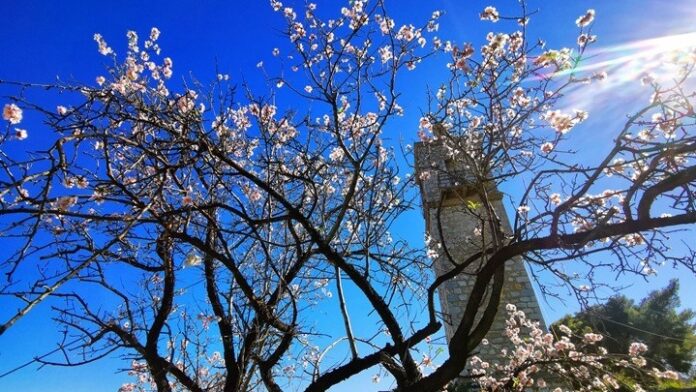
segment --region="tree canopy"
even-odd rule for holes
[[[574,315],[569,315],[557,321],[552,328],[557,331],[559,325],[566,325],[580,335],[590,331],[604,335],[604,347],[612,353],[626,353],[633,342],[639,341],[647,344],[648,350],[644,355],[650,365],[665,369],[672,369],[686,374],[692,369],[696,355],[696,325],[694,321],[694,311],[690,309],[679,310],[680,302],[678,294],[679,282],[673,279],[666,287],[654,291],[637,303],[623,295],[612,296],[605,303],[591,306]]]

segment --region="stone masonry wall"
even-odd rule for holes
[[[481,248],[474,231],[478,224],[477,218],[465,208],[467,201],[476,201],[473,196],[462,197],[461,188],[454,197],[448,197],[445,187],[455,188],[459,185],[456,178],[443,180],[443,175],[447,175],[448,166],[441,147],[436,144],[417,143],[415,152],[417,173],[420,185],[427,231],[433,240],[444,243],[457,262],[461,262]],[[520,258],[507,263],[505,268],[505,283],[502,294],[501,305],[491,328],[486,337],[490,344],[477,348],[477,354],[483,361],[489,361],[499,358],[499,353],[508,341],[504,334],[506,317],[505,304],[510,303],[526,313],[528,319],[543,321],[542,314],[524,263]],[[443,284],[438,291],[445,328],[446,336],[449,341],[460,321],[474,282],[470,275],[461,274],[455,278]],[[504,230],[509,232],[510,224],[499,196],[494,205],[497,215],[501,218]],[[440,257],[434,261],[435,273],[439,275],[453,267],[445,257]],[[444,238],[440,238],[438,226],[438,215]],[[420,176],[425,171],[429,173],[425,176]]]
[[[494,322],[486,338],[490,344],[478,348],[480,357],[485,361],[490,361],[497,357],[500,350],[506,346],[507,339],[504,335],[506,317],[505,304],[510,303],[526,313],[528,318],[543,321],[541,312],[527,272],[523,261],[518,259],[506,264],[505,271],[505,284],[502,292],[501,305]],[[446,337],[450,339],[463,314],[465,306],[474,284],[474,279],[464,273],[443,284],[439,290],[441,309],[445,323]],[[471,245],[467,249],[459,238],[473,237],[475,222],[464,208],[460,206],[444,207],[440,215],[442,230],[445,234],[445,241],[450,251],[456,259],[463,260],[476,251]],[[442,257],[435,261],[435,268],[438,275],[451,268],[449,261]],[[436,227],[436,210],[431,208],[429,227]],[[438,242],[442,241],[438,234],[438,230],[431,230],[430,235]],[[500,213],[501,218],[505,216],[502,205],[498,205]]]

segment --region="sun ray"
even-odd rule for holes
[[[572,76],[578,80],[589,79],[597,73],[606,72],[608,77],[600,82],[595,82],[590,86],[579,86],[568,95],[566,103],[569,107],[588,110],[610,108],[617,98],[628,99],[645,96],[640,91],[641,82],[654,82],[660,85],[669,84],[683,72],[685,64],[693,63],[696,52],[696,32],[669,35],[610,46],[593,48],[585,52],[581,61],[573,68],[554,73],[553,77]],[[545,78],[548,74],[539,76]]]
[[[618,45],[598,48],[587,53],[588,62],[566,72],[584,72],[622,65],[630,66],[626,71],[643,72],[649,72],[669,63],[675,55],[682,56],[696,45],[696,32],[671,35],[626,43]],[[601,61],[592,61],[599,58]]]

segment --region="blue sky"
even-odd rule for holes
[[[262,60],[272,64],[271,49],[288,45],[281,34],[282,18],[271,10],[266,1],[204,1],[199,2],[161,1],[15,1],[4,7],[0,20],[0,44],[4,54],[0,64],[0,80],[52,82],[58,77],[62,80],[92,83],[97,75],[104,73],[105,57],[98,55],[92,36],[98,31],[120,53],[124,52],[126,30],[136,30],[144,37],[154,25],[162,31],[160,42],[164,53],[174,59],[175,79],[193,76],[203,81],[213,80],[217,71],[230,74],[233,81],[245,81],[263,90],[261,74],[255,65]],[[661,36],[690,32],[696,17],[696,0],[571,1],[529,1],[529,8],[538,11],[531,19],[530,35],[545,39],[550,47],[573,46],[576,38],[575,19],[589,7],[597,10],[594,32],[599,36],[598,46],[606,48]],[[493,4],[503,13],[517,11],[516,1],[452,1],[387,0],[387,8],[398,23],[422,23],[434,9],[444,10],[439,36],[459,42],[481,40],[492,26],[478,21],[477,15],[486,5]],[[115,371],[128,365],[112,358],[82,368],[44,368],[37,372],[33,365],[0,380],[0,390],[45,391],[114,391],[127,377]],[[589,159],[600,153],[627,113],[643,104],[649,98],[630,84],[617,84],[611,90],[594,97],[579,97],[578,101],[589,104],[590,118],[573,136],[573,145]],[[51,321],[48,303],[41,306],[0,338],[0,373],[52,349],[59,337]],[[402,140],[407,143],[416,139],[417,120],[425,103],[425,84],[438,84],[445,76],[441,69],[426,68],[405,77],[402,90],[406,98],[406,116],[387,130],[395,142]],[[638,298],[653,289],[664,286],[669,277],[680,276],[683,306],[696,307],[696,278],[683,272],[665,269],[649,282],[626,280],[628,295]],[[424,227],[420,213],[416,211],[408,216],[395,234],[421,246]],[[546,321],[553,321],[576,307],[555,303],[543,305]],[[27,119],[30,135],[27,146],[37,146],[41,141],[41,123]],[[375,388],[368,380],[371,374],[340,386],[335,390],[347,390],[362,386],[368,390]],[[336,1],[317,1],[319,9],[336,12],[344,3]],[[50,107],[59,102],[36,94],[35,99]],[[0,85],[0,96],[10,94],[8,89]],[[302,2],[285,2],[299,8]],[[516,189],[504,189],[514,196]]]

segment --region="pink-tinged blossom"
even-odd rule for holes
[[[606,71],[601,71],[593,74],[591,77],[592,80],[601,81],[603,81],[607,79],[608,77],[608,75]]]
[[[215,351],[208,360],[212,364],[217,364],[221,362],[222,360],[222,356],[220,352],[216,351]]]
[[[643,237],[640,233],[633,233],[627,235],[623,237],[625,244],[629,247],[641,245],[645,243],[645,241]]]
[[[584,342],[589,344],[593,344],[599,342],[603,339],[603,336],[599,334],[591,333],[585,333],[583,337]]]
[[[134,31],[128,31],[126,35],[128,39],[128,48],[130,52],[137,53],[139,52],[138,43],[138,36],[136,32]]]
[[[29,191],[24,188],[20,188],[18,191],[18,195],[19,195],[17,199],[20,200],[21,200],[29,198]]]
[[[644,74],[641,78],[641,83],[643,86],[655,84],[655,76],[648,74]]]
[[[28,137],[28,133],[25,129],[15,128],[15,137],[19,140],[24,140]]]
[[[526,94],[525,89],[518,87],[513,91],[513,95],[510,99],[511,107],[515,108],[518,107],[525,107],[530,104],[531,100]]]
[[[283,366],[282,370],[286,377],[291,377],[295,374],[296,368],[295,370],[295,365],[288,365],[284,367]]]
[[[646,366],[647,362],[647,361],[644,357],[640,356],[636,356],[636,357],[631,358],[631,362],[635,365],[641,367]]]
[[[379,49],[379,53],[382,64],[386,63],[393,58],[393,54],[392,49],[389,45],[382,47]]]
[[[10,122],[11,124],[15,125],[21,122],[23,117],[23,113],[21,108],[20,108],[15,104],[6,104],[3,109],[3,119]]]
[[[56,199],[56,200],[53,204],[52,202],[53,207],[57,209],[62,211],[66,211],[68,210],[77,203],[78,198],[75,196],[64,196]]]
[[[595,10],[593,9],[588,9],[584,15],[576,19],[576,22],[575,22],[578,27],[585,27],[592,23],[595,17]]]
[[[569,336],[572,335],[572,330],[568,327],[565,325],[560,325],[559,328],[560,331],[564,334]]]
[[[432,237],[428,236],[426,236],[425,241],[427,249],[427,250],[426,254],[428,258],[433,259],[437,258],[439,256],[439,252],[442,246],[439,242],[435,241]]]
[[[614,174],[623,174],[625,170],[625,160],[620,158],[617,158],[612,161],[604,170],[605,174],[609,177],[613,175]]]
[[[291,28],[292,33],[290,37],[291,42],[295,42],[302,38],[306,36],[306,31],[303,24],[299,22],[296,22],[292,23]]]
[[[187,255],[184,261],[185,266],[189,266],[190,267],[199,265],[202,263],[202,259],[196,252],[192,250]]]
[[[510,37],[508,34],[502,33],[497,34],[489,33],[486,38],[489,43],[481,48],[481,52],[485,55],[490,56],[500,56],[504,55],[506,46],[509,41]],[[489,62],[490,65],[494,64],[494,62]]]
[[[364,11],[364,6],[365,1],[361,0],[354,0],[352,4],[351,8],[342,7],[341,11],[342,15],[349,20],[349,27],[354,30],[356,30],[369,22],[368,15]]]
[[[126,384],[122,384],[120,388],[119,387],[118,392],[133,392],[137,390],[137,386],[135,384],[131,383],[124,383]]]
[[[628,355],[632,356],[633,357],[640,355],[648,351],[648,346],[643,343],[637,342],[633,342],[629,348],[628,349]]]
[[[249,192],[248,197],[250,201],[255,202],[259,201],[262,197],[262,196],[258,189],[254,188],[252,188]]]
[[[66,177],[63,182],[63,184],[66,188],[70,189],[74,187],[76,185],[77,179],[74,177]]]
[[[194,109],[197,97],[197,93],[195,91],[189,90],[186,94],[182,96],[177,99],[176,103],[178,110],[182,113],[186,113]]]
[[[577,41],[578,46],[583,47],[591,43],[592,43],[596,42],[597,36],[583,33],[578,36]]]
[[[150,36],[150,40],[154,42],[155,41],[159,38],[160,34],[160,30],[156,27],[152,27],[151,29]]]
[[[172,69],[173,65],[173,62],[171,58],[168,57],[163,60],[162,73],[165,79],[170,79],[173,73]]]
[[[375,18],[378,23],[380,27],[380,30],[383,35],[387,35],[393,29],[395,25],[394,20],[388,17],[384,17],[384,18],[379,15],[378,14]]]
[[[95,33],[93,37],[96,42],[97,42],[98,46],[99,53],[106,56],[107,55],[112,54],[114,53],[112,49],[111,49],[103,38],[101,34]]]
[[[454,67],[465,72],[468,72],[470,68],[469,69],[468,61],[471,56],[475,53],[475,49],[470,43],[466,43],[461,49],[457,47],[453,47],[452,51],[452,55],[454,60]]]
[[[340,146],[336,146],[332,151],[329,156],[330,160],[333,162],[338,162],[342,161],[345,155],[344,151]]]
[[[572,65],[572,50],[568,48],[563,48],[560,50],[549,50],[543,53],[535,59],[533,63],[538,66],[547,67],[552,65],[556,66],[557,70],[564,70],[569,69]]]
[[[640,140],[645,141],[651,141],[656,139],[656,136],[653,134],[651,129],[643,129],[637,135]]]
[[[396,35],[396,39],[402,40],[408,42],[412,41],[416,36],[415,31],[415,27],[411,25],[402,25]]]
[[[559,205],[561,202],[561,195],[557,193],[554,193],[549,196],[549,200],[552,204],[557,205]]]
[[[419,121],[419,127],[423,129],[431,129],[432,125],[430,120],[426,117],[421,117]]]
[[[279,11],[281,10],[283,6],[282,2],[273,0],[271,0],[270,3],[274,11]]]
[[[662,378],[673,380],[677,380],[679,379],[679,375],[677,372],[669,370],[662,372],[657,369],[654,369],[653,372],[657,377]]]
[[[489,6],[487,6],[480,15],[481,20],[487,20],[495,23],[495,22],[499,21],[500,18],[499,13],[495,7]]]
[[[99,189],[95,189],[90,197],[90,200],[94,200],[97,204],[102,204],[106,195],[106,194],[103,190]]]
[[[210,324],[214,322],[219,322],[220,318],[214,315],[207,315],[203,313],[199,313],[197,317],[198,320],[201,321],[201,324],[204,330],[208,330],[210,326]]]
[[[494,391],[507,390],[520,392],[538,388],[548,388],[547,382],[541,378],[535,379],[539,372],[546,370],[566,372],[560,364],[570,364],[574,378],[584,385],[592,385],[594,390],[607,390],[616,388],[619,384],[604,366],[604,361],[609,359],[607,350],[596,344],[601,340],[600,335],[586,334],[583,342],[576,345],[570,340],[571,330],[566,327],[561,327],[561,332],[568,335],[557,339],[554,335],[543,330],[539,322],[531,320],[513,304],[508,304],[506,308],[508,315],[504,334],[513,346],[511,349],[501,349],[499,362],[489,363],[476,356],[472,356],[469,361],[470,373],[475,376],[482,389]],[[553,392],[564,392],[559,387]]]
[[[553,111],[549,110],[541,117],[545,120],[559,133],[564,134],[570,131],[574,126],[583,121],[588,117],[587,112],[576,109],[574,115],[563,113],[559,110],[555,110]]]
[[[549,142],[545,142],[547,143],[543,143],[540,148],[541,150],[544,154],[548,154],[553,151],[554,147],[554,144]]]

